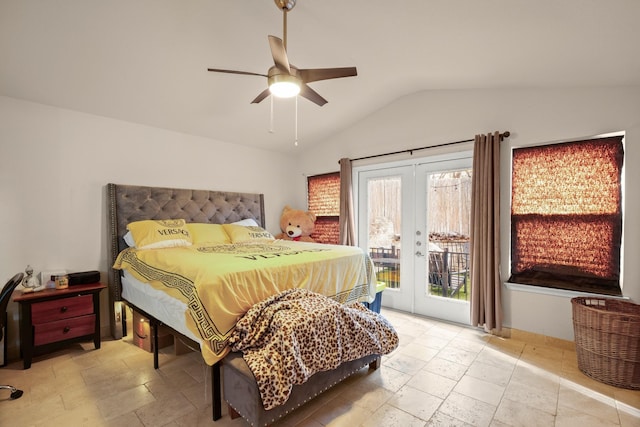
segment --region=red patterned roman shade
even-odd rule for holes
[[[318,242],[323,243],[339,244],[339,238],[340,188],[340,176],[339,172],[311,176],[307,178],[308,186],[308,210],[317,215],[314,231],[311,237]]]
[[[622,197],[623,135],[617,136],[518,149],[513,149],[511,223],[511,282],[613,295],[620,295],[620,263],[622,228]]]

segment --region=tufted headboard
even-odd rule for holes
[[[128,222],[150,219],[183,219],[187,222],[210,223],[222,224],[252,218],[264,227],[264,198],[262,194],[225,192],[221,191],[195,190],[113,184],[109,183],[107,187],[108,210],[110,267],[115,261],[120,251],[127,247],[123,239]],[[116,301],[121,301],[121,285],[120,276],[116,270],[109,268],[109,289],[111,306]]]

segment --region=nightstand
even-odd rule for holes
[[[20,318],[20,345],[25,369],[29,369],[33,356],[59,349],[70,343],[93,339],[95,349],[100,349],[100,313],[99,294],[106,286],[100,283],[69,286],[67,289],[51,289],[30,293],[24,293],[13,298],[19,304]]]

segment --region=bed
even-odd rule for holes
[[[240,311],[245,310],[256,302],[290,287],[306,287],[343,303],[355,301],[372,302],[375,296],[371,262],[368,257],[357,248],[289,242],[270,243],[264,253],[255,248],[248,254],[212,254],[221,251],[221,247],[209,244],[149,251],[133,250],[125,241],[128,224],[146,220],[183,220],[187,224],[224,224],[229,227],[244,220],[255,221],[259,227],[264,227],[264,196],[259,194],[108,184],[107,189],[109,218],[110,262],[120,268],[110,270],[109,283],[110,308],[114,310],[111,317],[113,331],[122,326],[122,335],[126,335],[124,303],[149,318],[153,336],[157,341],[157,326],[163,324],[200,346],[205,362],[212,367],[212,394],[213,420],[221,417],[220,360],[228,354],[227,340]],[[250,258],[251,263],[272,262],[273,258],[292,259],[309,255],[328,258],[321,263],[315,262],[310,272],[299,275],[272,270],[264,276],[262,267],[251,268],[247,271],[227,271],[219,283],[230,284],[228,277],[259,283],[262,291],[248,297],[247,292],[228,296],[225,290],[215,297],[197,287],[205,275],[198,273],[190,277],[190,270],[182,269],[169,274],[172,290],[161,289],[156,283],[167,272],[162,269],[149,269],[150,260],[144,258],[144,253],[163,254],[169,259],[178,259],[188,251],[197,252],[198,257],[222,256],[222,264],[231,266],[231,257]],[[326,272],[318,267],[334,261],[338,266]],[[353,268],[353,261],[345,262],[346,257],[357,258],[358,253],[362,262]],[[157,344],[154,348],[154,367],[158,367]],[[227,307],[229,299],[235,301],[235,306]],[[332,252],[347,250],[347,256]],[[219,278],[207,279],[207,285]],[[220,319],[218,312],[225,314],[226,318]],[[196,290],[184,291],[185,287],[192,287]],[[318,287],[321,282],[332,286]],[[266,246],[256,242],[255,247]],[[318,279],[309,279],[319,274]],[[116,325],[118,318],[122,325]]]

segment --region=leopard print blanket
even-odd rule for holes
[[[254,305],[238,322],[229,340],[233,351],[242,351],[245,360],[256,378],[265,411],[287,402],[293,385],[303,383],[316,372],[334,369],[342,363],[373,354],[388,354],[398,346],[399,340],[395,329],[383,316],[368,309],[360,303],[344,305],[322,295],[303,289],[291,289]]]

